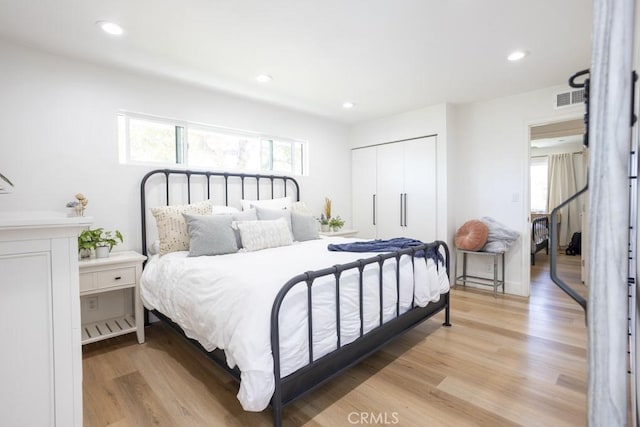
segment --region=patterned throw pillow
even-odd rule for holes
[[[212,204],[207,200],[202,202],[186,205],[176,205],[156,207],[150,209],[156,221],[159,241],[159,255],[161,256],[171,252],[189,250],[189,236],[186,222],[182,214],[185,213],[189,214],[210,215],[212,210]]]
[[[292,231],[291,218],[291,210],[277,210],[265,208],[257,207],[255,209],[257,213],[257,219],[262,221],[265,220],[275,220],[281,218],[283,218],[286,222],[290,231]]]
[[[243,247],[248,251],[255,251],[263,249],[289,245],[293,244],[292,236],[284,217],[276,220],[250,221],[237,222],[237,226],[240,231]]]

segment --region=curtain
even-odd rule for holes
[[[576,175],[573,161],[571,153],[549,155],[548,204],[550,211],[577,192]],[[571,203],[560,210],[560,221],[558,242],[560,246],[564,246],[568,245],[574,232],[580,231],[581,227],[580,208],[580,203],[576,200]]]

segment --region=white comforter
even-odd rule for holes
[[[186,335],[199,341],[204,348],[210,351],[216,348],[223,349],[230,367],[238,366],[241,372],[240,390],[237,397],[246,411],[262,411],[268,404],[274,391],[273,362],[270,341],[270,319],[272,304],[280,288],[290,279],[298,274],[377,255],[372,253],[331,252],[326,249],[328,243],[346,243],[356,239],[326,238],[282,247],[253,252],[242,252],[220,256],[187,257],[187,252],[178,252],[152,258],[145,268],[141,282],[141,297],[146,307],[160,311],[182,327]],[[305,283],[292,289],[284,301],[280,314],[281,373],[283,377],[308,364],[307,299]],[[335,278],[331,276],[315,280],[313,287],[313,352],[314,360],[335,349],[337,345],[335,314]],[[357,270],[343,273],[340,280],[341,344],[345,345],[358,337],[360,330]],[[432,259],[426,263],[415,261],[415,304],[424,306],[431,301],[438,301],[441,294],[450,288],[444,267],[437,269]],[[379,289],[378,264],[365,267],[364,273],[364,332],[379,326]],[[396,276],[395,259],[384,262],[383,318],[386,322],[396,316]],[[410,308],[414,284],[410,257],[404,255],[400,262],[401,272],[400,313]]]

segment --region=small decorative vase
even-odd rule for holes
[[[99,246],[97,247],[96,248],[96,258],[105,258],[109,257],[110,250],[109,246]]]
[[[342,227],[338,227],[334,226],[335,227],[331,227],[331,231],[334,232],[338,232],[341,228]]]
[[[321,224],[321,232],[329,232],[330,230],[330,228],[328,224]]]

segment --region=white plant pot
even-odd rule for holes
[[[109,257],[110,249],[108,246],[99,246],[95,248],[96,254],[96,258],[105,258]]]

